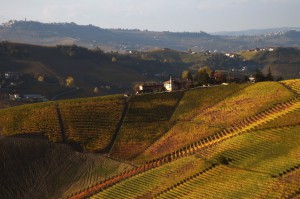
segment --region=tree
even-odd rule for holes
[[[217,53],[215,54],[214,54],[205,61],[205,64],[211,68],[216,69],[216,68],[221,69],[227,69],[239,67],[243,62],[241,58],[238,56],[237,55],[233,57],[229,57],[222,53]]]
[[[188,70],[186,70],[182,72],[181,75],[181,79],[184,80],[193,80],[193,78],[191,72]]]
[[[117,58],[115,56],[113,57],[112,58],[112,62],[117,62]]]
[[[221,83],[223,83],[227,81],[226,75],[224,74],[220,71],[212,71],[211,75],[211,79],[215,82],[214,83],[220,84]]]
[[[268,72],[265,78],[266,81],[274,81],[274,79],[272,75],[270,67],[268,68]]]
[[[210,74],[211,74],[211,70],[207,67],[204,67],[200,68],[195,76],[194,81],[195,81],[195,85],[205,85],[211,83]]]
[[[45,78],[45,76],[43,75],[38,75],[37,77],[37,81],[42,82],[44,82]]]
[[[68,76],[66,80],[66,86],[69,87],[73,87],[75,84],[74,78],[72,76]]]
[[[93,50],[94,52],[98,54],[104,54],[104,52],[101,48],[97,47],[94,49]]]
[[[254,76],[256,82],[264,81],[265,79],[265,78],[262,72],[260,72],[262,71],[257,68],[255,73]]]
[[[275,80],[277,81],[281,81],[285,79],[281,76],[280,76]]]

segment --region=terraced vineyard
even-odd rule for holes
[[[285,115],[300,109],[300,103],[297,97],[293,99],[288,101],[277,105],[261,113],[247,119],[238,124],[212,136],[208,137],[174,152],[170,154],[157,159],[153,162],[155,167],[159,165],[163,165],[173,160],[175,161],[179,158],[185,157],[187,155],[192,155],[202,151],[209,147],[218,147],[218,143],[225,143],[229,140],[233,139],[248,132],[252,133],[250,130],[262,124],[284,116]],[[223,164],[227,165],[232,160],[223,157],[215,159],[206,159],[202,157],[201,158],[211,163],[213,168],[214,166],[219,164]],[[132,171],[135,173],[125,178],[118,176],[112,180],[115,183],[121,180],[137,174],[139,175],[143,175],[143,172],[148,173],[147,169],[144,169]],[[266,184],[268,184],[268,180],[274,178],[274,174],[269,174],[269,176],[260,176],[260,175],[256,178],[253,174],[251,175],[246,173],[240,175],[244,176],[253,176],[253,179],[257,180],[261,178],[266,178]],[[183,181],[184,182],[188,181],[194,178],[198,174],[194,174],[186,179],[174,185],[175,187],[180,185]],[[246,186],[257,186],[257,182],[253,180],[252,184]],[[265,191],[269,189],[264,187],[258,190],[260,190],[258,194],[261,194],[260,191]],[[291,132],[292,135],[299,131],[299,128]],[[282,149],[282,145],[281,148],[276,141],[274,145]],[[96,197],[102,198],[103,195],[99,193]],[[109,186],[109,182],[105,183],[105,187]],[[172,189],[172,187],[165,189],[168,191]],[[299,138],[297,137],[290,138],[296,140]],[[293,164],[296,162],[290,161],[289,164]],[[86,192],[90,194],[98,189],[94,189],[93,192]],[[119,183],[114,186],[118,187],[121,183]],[[264,149],[264,147],[260,142],[260,146]],[[126,187],[122,187],[122,190],[127,189]],[[204,170],[201,174],[206,172],[208,170]],[[292,165],[285,165],[286,168]],[[238,168],[243,169],[247,171],[247,168]],[[106,190],[115,189],[111,188],[107,189],[103,188]],[[285,140],[280,144],[285,144]],[[244,151],[236,149],[242,153]],[[249,154],[244,157],[249,158]],[[292,167],[293,169],[297,167],[297,165]],[[138,195],[130,196],[132,197],[137,197]],[[248,197],[252,197],[251,196],[248,192]],[[287,153],[283,150],[283,154]],[[257,190],[255,187],[253,188],[253,190]],[[238,172],[232,171],[236,174]],[[261,171],[254,171],[259,173]],[[166,192],[164,189],[162,193]],[[143,193],[145,197],[147,194]],[[298,147],[294,150],[297,151]],[[247,142],[251,144],[247,139]],[[268,152],[272,153],[272,150]],[[257,157],[261,159],[261,156]],[[246,196],[247,194],[246,190],[245,192]],[[217,195],[213,195],[213,199],[214,197]],[[255,152],[253,155],[256,156]],[[227,176],[228,178],[231,174]],[[282,129],[279,130],[282,132]],[[256,148],[256,145],[253,146]],[[152,167],[148,167],[151,169]]]
[[[290,80],[286,80],[281,82],[282,83],[294,91],[295,93],[300,94],[300,79],[294,79]]]
[[[290,128],[276,129],[266,131],[252,132],[237,136],[229,140],[202,150],[193,156],[183,157],[137,175],[114,185],[94,195],[92,198],[134,198],[139,197],[146,198],[154,196],[160,198],[179,198],[183,197],[192,198],[197,198],[196,196],[212,198],[229,198],[244,197],[248,198],[259,197],[265,195],[275,194],[274,198],[280,198],[281,195],[287,195],[296,193],[299,187],[299,181],[295,180],[291,184],[284,183],[282,189],[275,193],[269,191],[277,186],[287,175],[290,179],[299,176],[298,168],[300,168],[299,149],[298,143],[300,126]],[[255,145],[248,141],[252,138],[256,140]],[[291,145],[285,145],[286,141]],[[189,176],[185,175],[188,170]],[[178,172],[180,176],[178,179]]]
[[[122,114],[124,110],[125,105],[124,98],[120,96],[116,97],[108,97],[98,98],[83,100],[70,100],[66,102],[60,102],[59,107],[61,111],[61,115],[66,138],[69,142],[76,143],[80,144],[86,151],[103,151],[109,144],[112,139],[114,134],[121,119]]]
[[[300,126],[294,127],[253,132],[238,136],[210,148],[204,150],[196,156],[210,162],[223,165],[202,175],[196,176],[178,186],[174,186],[158,194],[156,198],[197,198],[195,196],[209,198],[253,198],[268,197],[275,198],[285,198],[298,191],[300,184],[299,178],[289,181],[282,180],[288,177],[292,179],[299,176],[300,172],[300,159],[299,155],[300,149],[298,144],[300,133]]]
[[[191,121],[179,121],[165,134],[142,154],[139,159],[146,161],[156,156],[172,152],[174,148],[179,148],[201,138],[206,137],[237,123],[250,116],[252,116],[269,108],[280,102],[285,101],[294,97],[294,94],[278,83],[274,82],[265,82],[252,85],[245,88],[217,103],[213,106],[202,111]]]
[[[168,93],[140,95],[127,98],[116,96],[61,101],[16,107],[0,111],[0,141],[9,136],[23,136],[35,134],[42,135],[52,141],[71,145],[76,149],[81,148],[88,153],[78,163],[81,167],[71,179],[67,182],[61,179],[57,186],[56,197],[65,198],[203,198],[289,198],[298,197],[300,193],[300,150],[299,146],[300,134],[300,101],[298,91],[300,80],[289,80],[281,82],[266,82],[251,84],[223,86]],[[17,197],[28,196],[27,192],[19,191]],[[0,188],[7,194],[12,192]],[[58,172],[64,178],[62,172]]]
[[[124,159],[131,159],[135,157],[140,154],[155,141],[157,140],[173,126],[174,122],[170,121],[170,117],[171,118],[178,104],[182,98],[185,92],[175,92],[171,93],[166,93],[162,94],[150,95],[135,96],[129,101],[128,110],[122,126],[115,142],[110,153],[112,156]]]
[[[218,103],[219,102],[239,91],[249,86],[251,84],[233,84],[229,85],[225,85],[210,87],[203,88],[199,89],[191,90],[185,93],[178,107],[172,117],[173,122],[174,121],[183,120],[183,121],[187,121],[191,120],[202,112]]]
[[[116,175],[130,169],[135,168],[129,164],[119,162],[100,155],[95,156],[94,154],[85,154],[85,157],[88,161],[79,169],[83,172],[79,175],[75,177],[77,177],[68,188],[64,190],[64,193],[63,193],[61,198],[69,198],[77,193],[81,192],[88,189],[90,187],[109,177]]]
[[[67,145],[50,142],[42,136],[36,135],[16,135],[12,137],[5,137],[0,139],[0,192],[1,198],[9,199],[12,198],[58,198],[63,197],[77,193],[87,188],[93,183],[111,176],[128,169],[132,169],[132,166],[99,155],[83,153],[79,153],[73,150]]]
[[[57,114],[56,109],[56,103],[49,102],[51,103],[46,103],[35,105],[26,105],[9,109],[4,109],[0,111],[0,126],[3,135],[28,134],[43,134],[48,137],[48,139],[55,142],[62,141],[61,131]]]
[[[282,127],[298,125],[299,123],[300,113],[300,109],[296,109],[295,111],[290,112],[282,117],[278,118],[267,123],[265,123],[255,128],[258,129],[264,129],[273,128]]]
[[[179,182],[190,176],[202,171],[213,168],[212,164],[194,156],[189,156],[171,162],[158,167],[136,175],[130,178],[112,186],[109,188],[96,194],[92,198],[113,198],[111,199],[120,198],[134,198],[138,197],[145,198],[150,198],[159,193],[160,190],[166,189],[170,186],[172,186],[174,182]]]
[[[251,198],[258,198],[264,196],[272,196],[272,198],[281,198],[281,196],[288,196],[292,194],[296,194],[299,188],[300,182],[298,177],[300,172],[300,159],[299,155],[300,149],[298,143],[300,136],[300,125],[295,127],[272,129],[264,131],[252,131],[232,138],[214,145],[207,146],[195,154],[190,156],[183,155],[179,158],[150,170],[138,174],[95,194],[94,193],[92,198],[134,198],[138,197],[147,198],[203,198],[238,198],[242,197]],[[287,176],[294,181],[283,181]],[[281,186],[279,190],[274,191],[277,186]],[[180,168],[183,164],[186,168]]]

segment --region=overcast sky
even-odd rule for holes
[[[226,31],[280,27],[300,27],[300,0],[25,0],[0,0],[0,24],[11,19],[24,20],[24,19],[43,22],[74,22],[78,24],[92,24],[104,28],[122,28],[161,31],[181,31],[197,32],[202,31],[209,32]]]

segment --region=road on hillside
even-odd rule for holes
[[[57,98],[62,96],[65,95],[75,92],[80,91],[78,90],[82,90],[78,87],[74,87],[76,88],[73,88],[67,91],[62,92],[52,97],[50,100],[56,100]]]

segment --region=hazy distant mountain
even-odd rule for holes
[[[221,35],[213,35],[203,32],[194,33],[184,32],[161,32],[120,29],[104,29],[91,25],[78,25],[74,23],[43,23],[31,21],[10,21],[0,26],[0,40],[8,40],[13,42],[17,42],[41,45],[51,46],[59,44],[66,44],[70,45],[74,44],[90,48],[99,47],[106,51],[117,51],[121,52],[137,50],[138,51],[144,51],[157,48],[168,48],[183,51],[190,49],[197,51],[214,51],[235,52],[249,49],[267,47],[296,47],[300,46],[300,28],[267,29],[265,30],[251,30],[243,32],[233,33],[218,33]]]
[[[253,36],[270,35],[281,35],[286,33],[287,32],[295,30],[296,31],[300,31],[300,27],[281,27],[283,28],[278,28],[260,29],[251,29],[239,31],[230,31],[214,32],[209,34],[215,35],[232,36]]]

